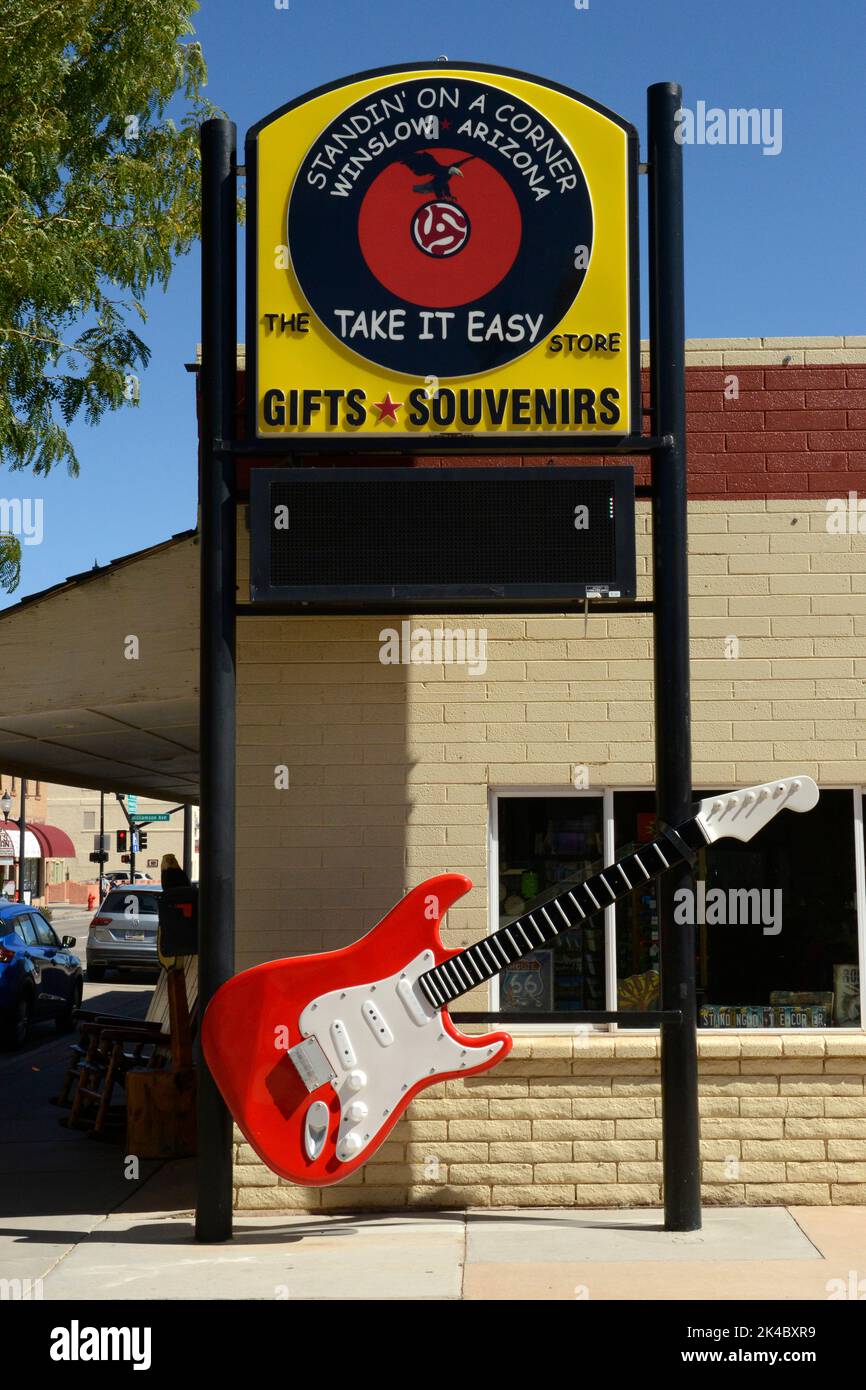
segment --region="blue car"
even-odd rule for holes
[[[43,1019],[54,1019],[59,1032],[72,1026],[74,1010],[82,1003],[83,972],[80,960],[70,949],[75,946],[75,938],[66,936],[60,941],[47,919],[37,909],[23,903],[1,903],[0,908],[0,1040],[9,1046],[21,1046],[26,1040],[31,1023]]]

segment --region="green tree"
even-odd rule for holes
[[[195,0],[3,0],[0,8],[0,459],[10,467],[44,473],[62,462],[75,475],[79,464],[66,428],[79,414],[91,425],[106,411],[137,400],[137,371],[148,365],[149,350],[130,324],[146,318],[141,299],[153,283],[167,284],[173,263],[198,236],[199,196],[198,122],[217,113],[200,95],[207,75],[199,44],[190,41]]]
[[[0,532],[0,588],[8,592],[14,591],[20,582],[21,562],[21,545],[20,538],[9,532]]]

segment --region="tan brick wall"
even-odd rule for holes
[[[827,335],[820,336],[761,337],[694,339],[686,339],[686,367],[750,366],[769,367],[785,365],[859,365],[866,361],[866,335]],[[649,366],[649,340],[641,340],[642,366]]]
[[[363,933],[409,886],[435,871],[467,872],[477,886],[450,913],[445,940],[460,946],[486,931],[487,799],[489,787],[570,787],[575,763],[588,764],[592,786],[653,786],[651,620],[647,615],[593,615],[585,625],[583,616],[460,617],[445,624],[486,628],[487,671],[479,677],[458,666],[390,666],[379,663],[380,632],[400,618],[253,617],[239,622],[238,964],[344,945]],[[742,784],[801,772],[827,785],[860,783],[866,749],[866,546],[860,536],[828,536],[825,502],[758,500],[690,504],[694,785]],[[638,523],[639,568],[647,585],[648,509],[640,505]],[[275,789],[275,767],[288,768],[289,789]],[[729,637],[740,642],[736,660],[724,656]],[[427,615],[413,623],[433,629],[443,620]]]
[[[806,365],[861,364],[866,362],[866,334],[811,336],[722,338],[695,338],[686,340],[686,367],[734,365]],[[244,371],[246,362],[245,344],[237,344],[237,370]],[[649,339],[641,339],[642,366],[649,366]],[[196,363],[201,363],[201,344],[196,348]]]
[[[386,666],[379,663],[379,633],[401,618],[243,618],[239,633],[238,967],[298,952],[339,947],[356,939],[420,878],[446,869],[468,873],[477,886],[450,912],[444,936],[449,945],[465,945],[487,931],[487,823],[489,787],[570,787],[574,763],[588,763],[594,787],[653,785],[651,619],[638,615],[593,614],[585,626],[583,616],[451,617],[446,626],[486,628],[488,667],[482,677],[455,666]],[[695,785],[736,785],[804,771],[826,785],[861,783],[866,749],[866,545],[862,536],[829,536],[825,500],[754,499],[690,503],[691,623]],[[647,1205],[661,1200],[656,1037],[519,1038],[513,1057],[486,1076],[436,1087],[417,1100],[378,1156],[346,1184],[320,1192],[290,1188],[239,1147],[236,1200],[241,1207],[399,1205]],[[705,1199],[709,1202],[861,1202],[866,1200],[866,1035],[829,1034],[700,1037]],[[706,347],[731,363],[752,352],[801,355],[865,354],[863,343],[760,342]],[[649,595],[649,508],[638,504],[638,569],[641,597]],[[274,768],[289,768],[290,789],[275,790]],[[435,629],[443,620],[424,615],[412,624]],[[487,995],[480,990],[465,1002],[484,1009]],[[740,642],[737,658],[725,656],[730,637]]]
[[[415,1102],[374,1158],[346,1182],[324,1189],[297,1188],[268,1171],[244,1142],[236,1144],[235,1204],[242,1209],[434,1206],[651,1206],[661,1204],[661,1104],[655,1036],[517,1038],[512,1056],[488,1074],[435,1086]],[[699,1038],[703,1200],[708,1204],[862,1204],[866,1199],[866,1038],[849,1035],[734,1034]]]

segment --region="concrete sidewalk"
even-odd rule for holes
[[[195,1161],[142,1164],[135,1178],[127,1172],[121,1144],[93,1142],[87,1135],[60,1127],[63,1112],[50,1104],[68,1055],[69,1040],[43,1029],[26,1051],[0,1058],[0,1280],[22,1281],[0,1289],[0,1300],[30,1288],[32,1296],[59,1301],[82,1299],[502,1300],[807,1299],[866,1296],[866,1207],[707,1209],[703,1231],[686,1236],[664,1232],[660,1210],[476,1209],[465,1212],[410,1211],[321,1214],[290,1212],[238,1216],[234,1241],[218,1246],[198,1245],[194,1239]],[[93,994],[98,1007],[139,1015],[146,1007],[147,991],[104,987]]]
[[[659,1211],[472,1210],[458,1213],[421,1212],[318,1215],[290,1213],[238,1217],[234,1241],[213,1247],[195,1243],[191,1213],[175,1209],[192,1176],[192,1162],[168,1165],[116,1212],[100,1218],[7,1217],[0,1231],[0,1278],[42,1279],[35,1296],[56,1301],[146,1299],[371,1300],[826,1300],[832,1295],[850,1298],[866,1293],[866,1208],[710,1208],[702,1232],[686,1235],[663,1232]]]

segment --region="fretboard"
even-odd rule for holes
[[[634,890],[638,890],[670,868],[685,862],[686,856],[671,839],[661,836],[582,882],[571,886],[420,976],[418,982],[429,1002],[438,1009],[483,983],[519,959],[553,943],[560,935],[576,928]],[[706,845],[706,838],[696,820],[690,819],[678,828],[677,834],[690,850],[696,850]]]

